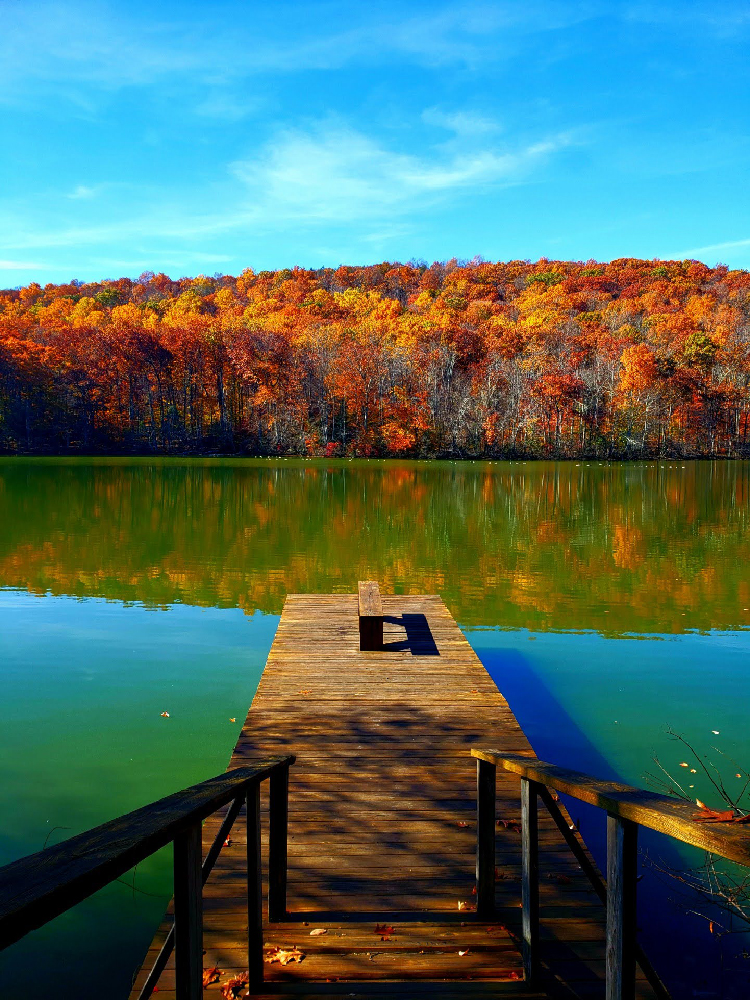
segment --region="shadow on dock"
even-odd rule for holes
[[[390,652],[409,652],[414,656],[439,656],[440,654],[431,631],[426,616],[418,613],[412,614],[405,613],[399,616],[383,616],[383,622],[402,627],[406,633],[406,639],[383,643],[383,651]]]

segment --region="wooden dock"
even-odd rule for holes
[[[288,595],[262,678],[229,765],[234,768],[261,754],[294,753],[298,757],[289,777],[288,920],[266,925],[265,946],[301,950],[303,961],[265,964],[265,995],[377,997],[432,995],[455,998],[505,995],[583,997],[604,996],[604,911],[550,817],[540,811],[540,899],[543,977],[535,992],[524,983],[520,950],[520,796],[517,776],[497,773],[496,913],[492,920],[478,920],[475,910],[476,762],[470,755],[471,746],[489,746],[508,753],[534,754],[510,708],[438,596],[383,596],[384,632],[383,650],[361,652],[356,595]],[[244,824],[238,822],[204,890],[204,966],[222,969],[219,982],[204,991],[209,1000],[231,976],[247,969],[247,920]],[[136,998],[169,926],[166,919],[136,980],[132,996]],[[159,981],[159,999],[174,997],[174,971],[170,962]],[[204,825],[204,845],[210,844],[222,819],[216,815]],[[635,996],[653,997],[650,987],[639,978]]]

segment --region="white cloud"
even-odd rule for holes
[[[641,3],[627,4],[622,12],[623,20],[658,25],[666,25],[671,28],[688,29],[697,29],[703,32],[709,31],[719,37],[737,40],[737,33],[750,26],[750,11],[742,5],[726,4],[717,4],[713,2],[685,2],[672,6],[650,2],[645,4]]]
[[[708,254],[729,252],[732,257],[731,251],[737,250],[740,251],[746,248],[750,247],[750,238],[738,240],[721,242],[679,252],[673,255],[674,259],[700,259]]]
[[[326,125],[313,131],[287,130],[280,133],[257,158],[232,163],[231,170],[247,187],[251,201],[250,216],[303,221],[348,221],[386,218],[392,213],[411,214],[438,198],[491,185],[507,185],[521,182],[531,169],[571,140],[566,136],[558,136],[514,149],[502,150],[491,148],[457,151],[437,148],[419,155],[387,149],[365,134],[339,125]]]
[[[422,119],[426,124],[447,130],[462,138],[482,136],[500,131],[500,125],[496,122],[473,112],[463,111],[446,112],[438,108],[430,108],[423,112]]]
[[[202,88],[213,92],[198,104],[199,113],[220,112],[235,119],[243,105],[232,96],[221,96],[240,81],[267,74],[340,69],[349,65],[372,66],[395,60],[425,66],[493,64],[527,43],[529,36],[552,32],[587,19],[595,9],[589,2],[571,2],[562,9],[548,0],[533,0],[522,6],[509,2],[435,6],[424,10],[384,3],[372,8],[330,3],[323,12],[295,7],[285,13],[283,2],[243,20],[220,3],[211,8],[195,8],[175,20],[138,4],[111,7],[89,0],[28,0],[3,7],[3,29],[0,35],[0,102],[22,102],[52,93],[87,113],[93,112],[99,95],[127,87],[149,87],[167,82],[179,84],[190,100]]]
[[[99,189],[95,187],[79,184],[73,191],[68,193],[67,196],[69,199],[76,200],[89,199],[95,197]]]
[[[476,130],[472,137],[459,142],[457,130],[469,128],[469,117],[447,117],[444,126],[452,128],[454,137],[438,145],[419,144],[410,132],[410,150],[391,148],[378,139],[339,122],[329,121],[305,129],[281,130],[251,158],[230,163],[224,182],[216,181],[211,199],[197,198],[191,189],[168,191],[152,186],[135,199],[110,201],[110,209],[83,221],[80,206],[97,191],[96,186],[79,185],[68,195],[69,211],[54,214],[36,213],[36,219],[7,210],[0,214],[0,253],[15,256],[66,252],[68,258],[83,261],[92,254],[102,269],[150,267],[155,260],[167,260],[174,266],[227,261],[228,241],[234,249],[238,241],[298,232],[301,228],[352,248],[389,244],[421,224],[427,213],[470,194],[474,212],[488,190],[529,182],[550,157],[573,141],[565,134],[500,146],[492,129]]]
[[[46,265],[31,261],[24,261],[4,259],[0,259],[0,270],[16,270],[39,269],[46,267]]]

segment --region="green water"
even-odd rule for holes
[[[684,755],[664,731],[668,724],[714,756],[720,751],[749,766],[750,627],[750,463],[441,463],[299,460],[114,460],[0,459],[0,864],[223,770],[253,695],[286,592],[354,590],[358,579],[377,578],[386,591],[440,593],[516,712],[540,757],[642,785],[654,752],[677,769]],[[124,996],[170,893],[170,858],[164,853],[139,867],[133,888],[119,883],[0,955],[0,997],[87,997]],[[669,901],[672,892],[644,882],[644,914],[645,940],[669,919],[674,955],[663,941],[657,956],[679,995],[747,996],[748,965],[739,936],[710,937],[706,923]],[[602,840],[595,820],[583,814],[584,832],[598,851]],[[692,775],[695,796],[708,799],[711,791]]]

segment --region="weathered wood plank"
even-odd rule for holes
[[[515,978],[523,974],[521,951],[521,804],[518,777],[498,771],[495,812],[487,817],[482,864],[488,885],[495,881],[492,920],[478,920],[476,912],[476,764],[470,748],[480,743],[531,757],[534,753],[512,712],[439,597],[380,595],[383,624],[382,649],[359,651],[359,595],[288,595],[267,664],[229,766],[264,752],[294,752],[298,760],[289,775],[287,918],[264,925],[265,946],[299,947],[305,960],[285,967],[267,963],[264,974],[275,990],[294,989],[299,996],[332,991],[358,996],[486,996],[488,989],[516,992]],[[539,903],[542,976],[564,973],[584,996],[589,982],[600,988],[605,960],[603,908],[547,813],[539,815]],[[246,969],[245,823],[240,823],[204,889],[204,962],[229,973]],[[265,790],[261,800],[264,885],[268,886],[268,810]],[[174,972],[168,967],[160,984],[161,995],[170,996]],[[205,843],[222,820],[217,816],[204,825]],[[391,934],[374,933],[382,925],[395,928]]]
[[[360,651],[367,651],[381,650],[384,642],[384,633],[383,610],[379,587],[376,581],[360,581],[358,585],[358,602]],[[345,632],[344,625],[341,632]]]
[[[745,824],[723,824],[695,822],[696,807],[685,801],[621,783],[597,779],[586,774],[559,767],[524,754],[514,755],[502,750],[477,748],[471,752],[475,757],[492,762],[506,770],[538,782],[603,809],[612,815],[644,826],[746,866],[750,866],[750,831]]]
[[[20,859],[0,869],[0,947],[6,947],[122,875],[139,862],[172,841],[178,835],[236,797],[248,781],[268,776],[281,760],[278,756],[266,756],[254,761],[238,761],[231,775],[224,774],[167,797],[29,856]]]

